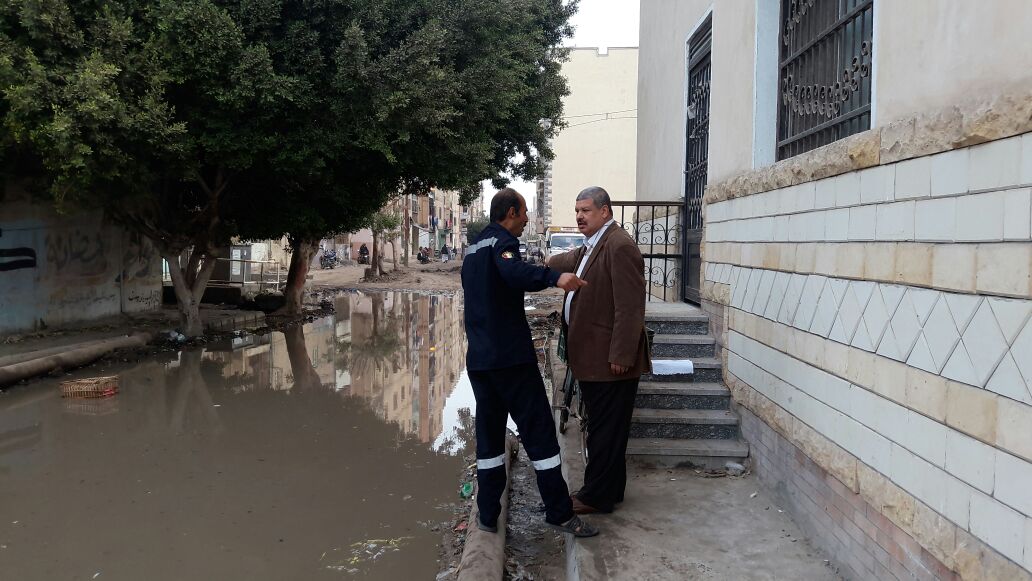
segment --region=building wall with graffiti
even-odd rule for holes
[[[0,202],[0,335],[89,320],[122,313],[136,313],[161,307],[161,258],[147,239],[104,221],[100,213],[61,215],[45,205],[33,204],[23,194],[8,190]]]

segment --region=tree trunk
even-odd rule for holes
[[[312,239],[296,239],[290,238],[291,255],[287,278],[284,290],[285,305],[275,313],[277,314],[292,315],[300,315],[303,311],[303,293],[312,260],[318,248],[318,240]]]
[[[379,235],[375,230],[372,233],[373,241],[373,246],[371,254],[370,267],[371,277],[379,277],[382,272],[382,266],[379,254]]]
[[[399,267],[399,257],[396,248],[396,241],[393,236],[390,241],[390,245],[392,250],[392,252],[394,259],[393,267],[393,271],[398,271]]]
[[[309,391],[316,388],[321,387],[321,381],[308,353],[302,325],[298,324],[283,330],[289,361],[294,382],[293,388],[304,391]]]
[[[181,263],[181,257],[164,251],[162,256],[168,264],[180,318],[180,332],[191,338],[203,335],[204,331],[203,324],[199,314],[199,307],[203,294],[216,262],[215,258],[195,249],[188,260],[185,269]]]

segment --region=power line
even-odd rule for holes
[[[629,109],[625,110],[604,112],[592,114],[572,115],[563,116],[561,119],[569,119],[587,117],[600,116],[605,115],[607,116],[612,114],[632,112],[636,112],[638,110],[636,109]]]
[[[626,119],[635,119],[638,117],[636,115],[634,116],[606,117],[602,119],[598,119],[569,125],[565,128],[567,129],[575,127],[609,120]]]

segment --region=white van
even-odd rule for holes
[[[576,232],[560,231],[558,232],[550,232],[548,238],[546,246],[547,250],[547,257],[577,249],[585,244],[586,238],[583,234]]]

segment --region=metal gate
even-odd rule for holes
[[[688,42],[687,53],[687,104],[685,179],[685,209],[683,251],[684,268],[683,283],[683,297],[686,302],[700,303],[701,273],[701,254],[700,249],[703,233],[703,223],[702,206],[707,177],[710,98],[712,21],[710,17]]]

